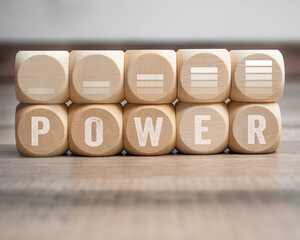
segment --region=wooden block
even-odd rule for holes
[[[66,103],[69,99],[69,53],[66,51],[21,51],[17,53],[15,61],[15,79],[16,95],[18,100],[23,103],[53,104],[54,103]]]
[[[234,50],[230,52],[232,65],[232,84],[230,98],[232,101],[243,102],[276,102],[282,95],[284,87],[285,77],[284,63],[282,54],[277,50]]]
[[[148,105],[126,104],[124,108],[124,147],[127,152],[136,155],[160,155],[170,153],[175,148],[176,140],[175,110],[173,104],[159,105]]]
[[[252,103],[248,104],[246,103],[230,102],[228,106],[229,107],[230,125],[229,147],[231,151],[242,153],[268,153],[273,152],[280,146],[281,132],[281,116],[279,107],[277,103]]]
[[[72,102],[77,103],[118,103],[124,100],[124,51],[72,51],[70,54],[70,97]]]
[[[67,151],[68,147],[67,124],[67,107],[65,104],[49,105],[30,105],[21,103],[16,107],[15,123],[16,145],[19,152],[24,155],[29,156],[55,156],[63,154]]]
[[[176,98],[177,91],[176,70],[176,53],[172,50],[129,50],[125,52],[125,99],[131,103],[154,104],[172,103]]]
[[[176,118],[177,140],[176,147],[179,152],[190,154],[210,154],[223,152],[228,147],[229,131],[229,119],[227,106],[224,102],[220,103],[209,103],[199,104],[178,102],[176,105]]]
[[[121,104],[92,104],[88,105],[80,104],[71,104],[68,110],[69,126],[69,148],[72,153],[85,156],[105,156],[117,154],[121,152],[123,148],[123,127],[122,108]]]
[[[193,102],[197,103],[206,102],[220,102],[224,101],[229,97],[231,82],[231,61],[229,52],[225,49],[182,49],[177,51],[178,75],[178,100],[185,102]]]

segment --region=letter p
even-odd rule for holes
[[[48,118],[44,117],[32,117],[31,120],[31,145],[34,146],[38,146],[38,136],[44,134],[48,133],[50,129],[50,123]],[[39,129],[39,125],[40,121],[42,123],[42,127],[43,128]]]

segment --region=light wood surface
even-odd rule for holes
[[[224,102],[229,96],[231,84],[231,61],[229,52],[225,49],[181,49],[177,51],[178,83],[178,100],[185,102],[196,102],[200,103],[207,102]]]
[[[228,147],[229,131],[229,118],[227,105],[224,103],[198,104],[178,102],[176,105],[176,132],[177,134],[176,147],[181,153],[198,154],[209,154],[222,152]]]
[[[66,153],[68,146],[68,138],[67,134],[68,122],[67,107],[65,104],[49,105],[26,104],[20,103],[16,109],[16,119],[15,117],[16,125],[15,129],[16,141],[16,145],[19,152],[27,156],[57,156]]]
[[[77,103],[119,103],[124,100],[124,51],[85,51],[75,50],[70,53],[70,98],[72,102]]]
[[[177,78],[176,53],[172,50],[127,50],[125,53],[125,98],[129,103],[150,104],[160,104],[171,103],[176,99],[177,91]]]
[[[242,153],[267,153],[274,152],[279,147],[281,138],[281,115],[279,107],[277,103],[246,103],[230,102],[228,105],[230,121],[229,149],[235,152]]]
[[[66,103],[69,99],[69,52],[65,51],[19,51],[16,56],[15,63],[15,74],[16,96],[19,101],[23,103],[45,104],[60,103]]]
[[[119,154],[123,149],[123,121],[122,108],[121,104],[71,104],[68,110],[68,120],[69,150],[73,153],[84,156],[105,156]]]
[[[171,104],[157,105],[126,104],[123,110],[124,114],[123,116],[124,120],[124,150],[132,154],[139,155],[160,155],[169,153],[173,151],[175,147],[176,141],[175,107]]]
[[[285,78],[285,70],[283,57],[280,51],[276,50],[230,50],[232,69],[232,85],[230,93],[230,98],[232,101],[243,102],[275,102],[279,100],[283,93]]]
[[[204,155],[190,155],[172,154],[158,157],[118,156],[99,158],[68,156],[49,158],[32,158],[22,157],[16,150],[14,134],[15,107],[19,104],[15,98],[13,79],[1,79],[0,94],[0,239],[38,239],[123,239],[127,240],[154,239],[235,239],[239,240],[266,239],[300,239],[299,223],[300,219],[300,130],[299,121],[300,83],[298,78],[287,79],[284,95],[279,103],[282,114],[283,131],[281,145],[275,153],[260,155],[228,154]]]

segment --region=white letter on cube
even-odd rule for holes
[[[103,142],[103,120],[97,117],[90,117],[86,119],[85,124],[85,142],[88,146],[92,147],[96,147],[100,146]],[[92,124],[95,123],[96,125],[96,139],[94,142],[92,139]]]
[[[32,117],[31,120],[32,125],[31,140],[31,145],[34,146],[38,146],[38,135],[45,134],[49,132],[50,128],[50,123],[48,118],[44,117]],[[38,128],[39,122],[43,123],[43,127],[40,129]]]
[[[249,115],[248,118],[248,144],[255,144],[255,134],[256,134],[260,145],[261,144],[266,144],[266,142],[264,136],[262,132],[265,130],[266,126],[266,122],[265,117],[264,117],[260,115]],[[257,128],[255,127],[255,123],[256,119],[259,123],[259,124]]]
[[[211,143],[211,139],[203,139],[202,137],[202,133],[204,132],[208,132],[208,127],[203,127],[202,125],[202,121],[205,120],[211,120],[211,116],[209,115],[195,115],[195,144],[208,145],[212,144]]]

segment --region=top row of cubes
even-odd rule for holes
[[[275,102],[282,96],[284,85],[284,63],[282,55],[278,50],[234,50],[229,52],[225,49],[183,49],[176,52],[172,50],[127,50],[124,57],[124,51],[74,51],[70,53],[66,51],[21,51],[16,55],[15,74],[16,95],[19,101],[25,103],[39,103],[43,104],[62,103],[66,102],[70,99],[73,103],[118,103],[126,99],[129,103],[155,104],[172,103],[177,97],[180,101],[197,103],[206,102],[221,102],[229,98],[233,101],[244,102]]]

